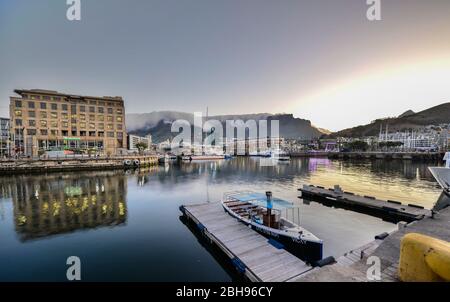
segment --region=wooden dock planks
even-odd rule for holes
[[[374,198],[376,197],[358,195],[348,192],[342,192],[331,189],[310,185],[305,185],[298,190],[302,192],[302,197],[310,197],[320,199],[325,199],[329,202],[333,202],[337,204],[341,204],[349,206],[356,206],[370,210],[374,210],[385,215],[410,221],[419,220],[431,214],[431,211],[416,205],[405,205],[395,201],[387,201]]]
[[[299,276],[313,268],[285,250],[276,248],[268,242],[268,239],[245,225],[225,212],[219,201],[214,203],[208,203],[182,206],[181,209],[186,217],[190,219],[203,229],[204,234],[222,250],[227,255],[232,259],[237,259],[237,262],[242,264],[245,269],[244,273],[250,280],[260,282],[281,282],[288,281]]]

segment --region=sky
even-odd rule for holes
[[[314,125],[334,131],[370,122],[376,118],[397,116],[407,110],[419,111],[450,100],[450,0],[381,0],[381,21],[369,21],[366,17],[367,5],[365,0],[81,0],[81,21],[68,21],[66,17],[67,0],[0,0],[0,116],[8,116],[8,105],[14,89],[49,89],[74,94],[125,97],[127,114],[166,110],[193,112],[209,110],[209,115],[252,113],[291,113],[297,117],[309,119]]]

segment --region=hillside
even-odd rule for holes
[[[387,124],[390,132],[397,131],[403,131],[420,128],[429,125],[437,125],[446,123],[450,123],[450,103],[445,103],[416,113],[408,111],[396,118],[379,119],[369,124],[346,129],[331,134],[330,137],[352,137],[375,136],[379,134],[380,128],[382,126],[384,130]]]

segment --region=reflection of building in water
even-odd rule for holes
[[[11,196],[13,201],[16,230],[22,240],[25,240],[57,234],[71,232],[75,230],[118,225],[126,222],[127,212],[125,199],[127,188],[126,179],[123,174],[108,175],[102,174],[87,174],[74,174],[74,176],[59,175],[55,177],[47,175],[43,177],[29,177],[25,180],[16,179],[12,185]]]

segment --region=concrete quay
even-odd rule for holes
[[[158,164],[158,157],[155,155],[136,155],[134,156],[106,157],[70,157],[46,159],[28,159],[4,160],[0,161],[0,175],[10,174],[33,173],[40,173],[66,171],[93,170],[124,169],[126,166],[124,162],[128,159],[134,163],[135,160],[139,161],[139,165],[133,165],[136,167],[149,166]]]

